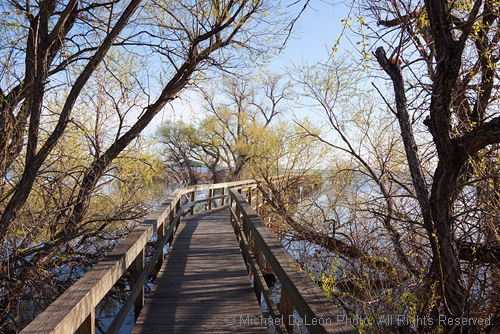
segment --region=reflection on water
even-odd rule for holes
[[[264,317],[266,317],[268,321],[265,323],[269,324],[268,332],[273,334],[277,332],[268,307],[262,294],[261,295],[261,309]],[[281,285],[279,281],[270,289],[273,303],[278,305],[281,297]],[[293,330],[293,334],[302,334],[309,333],[303,323],[300,323],[296,321]],[[300,315],[294,309],[293,319],[300,319]],[[282,319],[285,323],[290,319]]]

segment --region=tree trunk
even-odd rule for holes
[[[428,121],[436,144],[439,160],[433,179],[430,199],[422,172],[408,112],[401,67],[396,63],[390,62],[382,48],[378,48],[376,52],[377,59],[383,69],[391,77],[394,86],[396,102],[396,112],[400,127],[407,158],[415,189],[417,198],[419,202],[427,235],[432,247],[434,262],[437,266],[431,266],[430,271],[437,270],[437,273],[429,273],[428,278],[438,277],[440,282],[442,298],[447,317],[458,318],[467,313],[466,296],[466,291],[459,262],[459,258],[452,231],[452,208],[455,197],[458,191],[457,181],[460,174],[460,170],[465,161],[462,154],[456,148],[449,135],[449,116],[444,115],[449,113],[452,92],[450,78],[453,82],[453,75],[446,76],[436,75],[439,79],[436,89],[440,90],[442,94],[434,94],[431,103],[431,121]],[[454,67],[443,69],[445,73],[453,72],[459,64]],[[448,87],[450,91],[442,91]],[[442,124],[439,128],[436,124]]]

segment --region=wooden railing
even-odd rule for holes
[[[242,181],[209,185],[199,185],[175,190],[166,200],[127,236],[114,250],[67,290],[25,328],[21,333],[95,333],[95,308],[125,272],[131,268],[134,273],[134,284],[128,297],[115,317],[106,333],[117,333],[133,306],[136,320],[144,303],[144,288],[151,271],[163,262],[165,244],[171,244],[182,215],[188,212],[194,214],[199,203],[206,202],[205,208],[208,210],[231,203],[231,219],[242,250],[243,256],[253,276],[254,289],[260,305],[262,295],[274,320],[276,332],[282,333],[293,331],[291,320],[296,309],[310,333],[358,333],[353,327],[337,321],[341,315],[333,304],[305,273],[298,270],[296,262],[265,225],[252,207],[259,208],[263,202],[263,197],[257,192],[257,180]],[[264,281],[262,270],[270,267],[282,286],[279,307],[273,302],[271,292]],[[145,246],[156,235],[156,248],[145,264]],[[196,199],[196,193],[208,190],[207,198]]]
[[[134,285],[128,297],[108,329],[106,333],[117,333],[131,309],[134,305],[136,319],[144,302],[144,285],[153,268],[163,262],[164,246],[172,241],[181,216],[186,212],[195,213],[197,203],[207,202],[207,209],[214,208],[217,202],[224,206],[228,201],[228,189],[245,187],[256,188],[255,180],[242,181],[209,185],[198,185],[176,190],[153,212],[128,235],[111,253],[98,263],[73,285],[69,288],[45,310],[28,325],[21,333],[95,333],[95,308],[123,274],[131,267],[134,272]],[[155,234],[157,239],[155,250],[149,261],[145,264],[145,246]],[[196,200],[196,193],[208,190],[209,194],[207,198]],[[183,200],[188,203],[182,205]]]
[[[310,333],[358,333],[357,331],[336,308],[333,302],[329,301],[321,289],[312,281],[310,277],[298,268],[298,264],[283,246],[271,232],[251,206],[252,200],[251,191],[245,195],[248,200],[238,191],[230,188],[232,221],[236,233],[239,238],[243,256],[253,274],[254,290],[260,303],[262,295],[275,325],[275,333],[292,333],[294,324],[304,324]],[[281,288],[279,305],[275,304],[270,290],[264,280],[263,271],[270,268],[280,282]],[[301,317],[295,317],[294,309]]]

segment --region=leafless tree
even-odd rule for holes
[[[204,75],[219,71],[232,71],[242,64],[242,54],[260,56],[280,38],[279,25],[269,20],[268,12],[280,15],[276,10],[277,3],[265,1],[195,1],[187,2],[126,0],[93,2],[84,0],[53,0],[37,2],[11,0],[0,3],[2,45],[0,69],[0,192],[1,203],[0,234],[2,253],[0,268],[2,287],[2,322],[15,313],[16,308],[9,294],[16,290],[16,297],[31,290],[22,290],[23,275],[34,274],[41,263],[50,264],[53,257],[66,249],[68,255],[82,243],[104,230],[108,220],[138,216],[139,212],[105,218],[89,213],[89,208],[115,181],[122,185],[132,180],[116,180],[117,172],[127,170],[121,163],[127,156],[127,149],[140,141],[140,134],[156,115],[186,87]],[[45,202],[50,223],[38,216],[30,216],[38,198],[37,190],[49,172],[72,137],[72,132],[79,130],[88,135],[89,148],[79,166],[74,164],[61,180],[72,178],[71,185],[58,185],[62,192],[58,203]],[[92,86],[92,80],[104,73],[121,88],[115,96],[106,85]],[[98,102],[99,94],[107,95],[106,113],[97,114],[92,104]],[[20,226],[31,221],[32,226],[25,243],[20,248]],[[115,128],[106,130],[100,126],[103,116],[113,113]],[[82,127],[83,114],[96,124],[90,136],[89,126]],[[15,328],[20,328],[28,319],[16,318]],[[21,300],[37,298],[26,294]],[[83,111],[83,101],[87,102]]]

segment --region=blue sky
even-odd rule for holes
[[[347,17],[349,9],[346,5],[339,1],[335,1],[311,0],[308,8],[304,11],[294,27],[293,35],[280,55],[273,59],[270,68],[277,71],[281,70],[292,62],[299,65],[303,60],[309,63],[321,61],[326,59],[337,38],[341,35],[342,27],[341,20]],[[297,13],[302,7],[303,3],[299,3],[290,9]],[[342,46],[347,45],[342,42]]]
[[[341,20],[347,18],[349,11],[349,6],[338,0],[311,0],[308,7],[302,14],[298,21],[296,21],[292,35],[287,44],[280,54],[274,57],[266,68],[274,72],[280,73],[293,64],[298,65],[305,62],[310,64],[321,61],[326,60],[331,49],[340,35],[342,30],[342,24]],[[147,132],[153,132],[160,123],[165,120],[181,120],[188,122],[193,120],[200,116],[201,106],[195,94],[185,91],[182,97],[173,102],[172,107],[166,107],[164,111],[154,119],[148,128]],[[290,14],[295,17],[303,7],[304,2],[299,2],[289,8]],[[350,47],[349,43],[344,40],[339,47]],[[295,3],[290,0],[289,3]],[[338,51],[342,53],[342,49]]]

